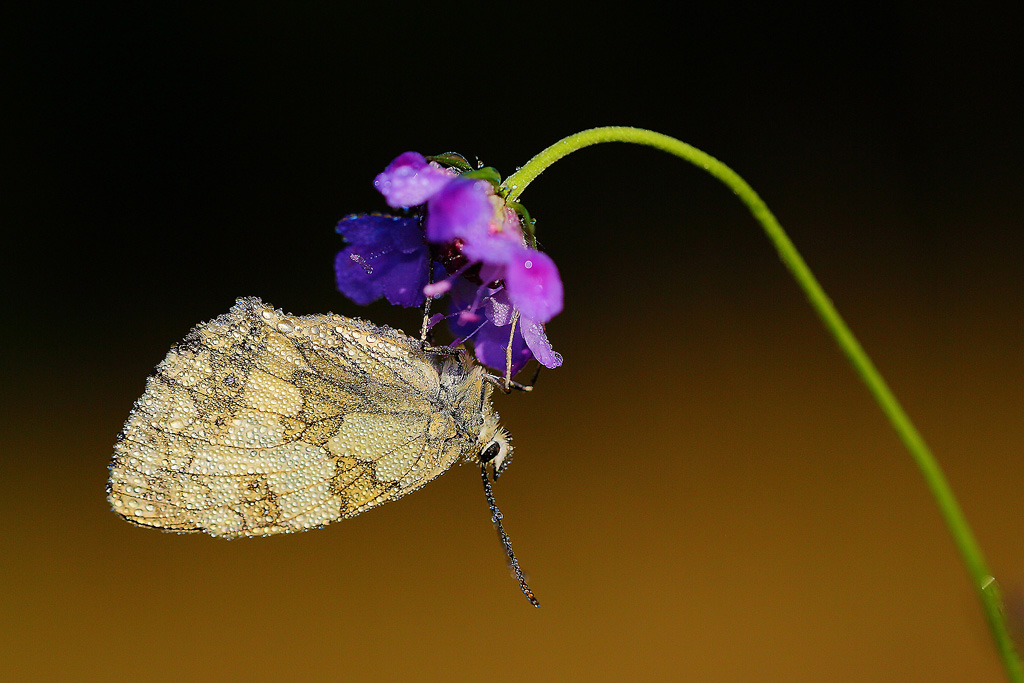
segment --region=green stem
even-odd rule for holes
[[[501,184],[509,201],[515,201],[537,176],[557,160],[581,148],[604,142],[624,142],[649,146],[669,153],[702,168],[729,187],[746,206],[760,224],[820,318],[863,380],[918,466],[938,506],[978,594],[996,645],[1010,681],[1024,683],[1024,673],[1007,628],[1001,596],[976,540],[942,470],[921,436],[780,225],[763,201],[741,177],[723,163],[702,151],[671,137],[648,130],[626,127],[603,127],[583,131],[560,140],[535,156]]]

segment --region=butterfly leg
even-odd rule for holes
[[[439,346],[433,346],[425,342],[422,347],[424,352],[430,354],[452,357],[457,357],[465,351],[461,347]]]
[[[523,384],[506,378],[501,376],[487,374],[483,377],[504,393],[508,394],[513,390],[528,392],[532,391],[540,372],[540,365],[538,365],[536,370],[529,383]]]
[[[421,328],[421,341],[426,345],[428,341],[428,335],[430,331],[429,318],[430,320],[430,311],[432,299],[431,297],[426,297],[424,302],[423,311],[423,318]]]

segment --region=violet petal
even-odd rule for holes
[[[554,351],[549,341],[543,324],[527,317],[521,316],[519,324],[526,343],[536,359],[545,367],[554,368],[561,366],[563,361],[561,354]]]
[[[482,180],[455,178],[430,199],[426,222],[426,237],[428,241],[436,243],[452,242],[457,239],[465,241],[480,241],[486,239],[488,225],[494,214],[494,209],[490,199],[489,184]]]
[[[431,164],[419,153],[410,151],[402,154],[389,164],[384,171],[375,177],[374,186],[384,196],[387,203],[394,208],[416,206],[424,203],[451,181],[455,177],[453,173]]]
[[[510,301],[526,317],[543,323],[549,321],[563,309],[563,288],[557,268],[551,258],[542,252],[524,247],[515,252],[506,262],[505,281]]]
[[[514,312],[514,308],[509,300],[507,290],[503,288],[484,299],[483,304],[488,319],[495,325],[500,327],[510,325]]]
[[[357,304],[365,305],[383,296],[392,304],[408,307],[421,306],[424,300],[423,289],[427,280],[429,250],[423,239],[419,222],[413,218],[403,218],[374,214],[349,216],[338,223],[337,231],[344,236],[349,244],[336,257],[335,270],[338,289]]]
[[[506,369],[506,349],[508,345],[511,327],[507,326],[499,327],[487,322],[472,338],[474,352],[478,360],[483,364],[498,371],[503,376]],[[513,376],[523,368],[533,355],[524,338],[520,328],[517,324],[512,346],[512,364],[511,371]]]

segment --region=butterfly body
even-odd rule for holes
[[[107,496],[115,512],[135,524],[180,532],[204,531],[221,537],[259,536],[317,528],[341,518],[350,517],[419,489],[462,457],[500,472],[512,450],[489,401],[492,389],[487,372],[462,351],[454,355],[433,353],[421,342],[392,329],[336,315],[289,316],[255,298],[241,298],[228,313],[198,326],[160,362],[118,437],[110,470]]]

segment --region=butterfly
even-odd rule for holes
[[[519,568],[493,498],[487,471],[496,479],[511,460],[512,446],[490,399],[497,381],[464,350],[433,348],[398,331],[334,314],[292,316],[251,297],[238,299],[228,313],[196,326],[157,366],[116,440],[107,489],[112,510],[133,524],[178,532],[203,532],[226,538],[262,536],[313,529],[353,516],[417,490],[462,459],[479,465],[491,513],[523,591],[539,607]]]

